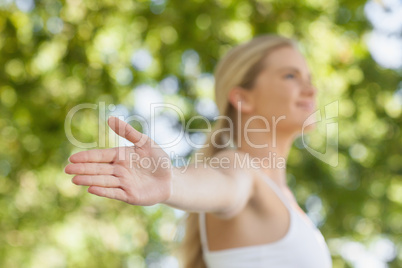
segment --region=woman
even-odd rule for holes
[[[286,160],[294,139],[302,133],[314,127],[311,123],[306,124],[315,109],[316,88],[312,85],[308,66],[292,39],[270,34],[259,36],[230,50],[219,62],[215,71],[215,97],[221,115],[226,116],[215,122],[204,148],[197,152],[202,155],[184,169],[170,166],[170,161],[150,161],[153,165],[146,167],[140,164],[141,159],[169,159],[167,154],[147,136],[137,131],[128,124],[113,117],[109,118],[108,125],[119,135],[134,143],[134,147],[125,147],[80,152],[71,156],[70,163],[65,170],[68,174],[77,174],[73,179],[74,184],[89,186],[88,192],[96,195],[120,200],[130,204],[147,206],[161,203],[189,212],[186,221],[186,230],[181,249],[181,260],[184,267],[294,267],[323,268],[332,267],[329,251],[321,234],[298,205],[286,181]]]

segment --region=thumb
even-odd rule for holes
[[[108,124],[111,129],[118,135],[133,143],[137,147],[141,147],[147,140],[147,136],[144,134],[136,130],[129,124],[111,115],[108,119]]]

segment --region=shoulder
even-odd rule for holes
[[[225,150],[221,150],[214,154],[211,158],[215,158],[214,157],[219,159],[222,161],[228,159],[226,160],[231,160],[229,164],[236,168],[247,168],[247,166],[234,166],[240,161],[244,162],[248,157],[249,159],[249,154],[241,151],[237,149],[223,149]]]
[[[231,179],[236,181],[237,189],[237,193],[233,195],[237,196],[236,201],[231,212],[226,215],[221,215],[223,219],[228,219],[238,215],[245,209],[247,209],[251,204],[252,206],[255,195],[256,189],[256,180],[258,177],[255,171],[247,162],[248,154],[244,152],[234,149],[225,149],[218,152],[211,157],[211,161],[210,165],[219,164],[218,170],[224,174]],[[213,159],[215,156],[215,160]]]
[[[236,149],[225,149],[216,153],[210,158],[209,163],[212,167],[217,168],[224,174],[237,177],[237,175],[242,176],[249,177],[253,174],[253,170],[247,162],[248,153],[243,152]]]

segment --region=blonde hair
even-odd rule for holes
[[[233,118],[235,110],[228,100],[229,93],[232,88],[239,86],[247,90],[251,90],[256,77],[266,66],[264,66],[264,59],[276,49],[286,46],[298,49],[298,44],[292,39],[272,34],[266,34],[258,36],[247,42],[239,45],[231,49],[218,63],[215,69],[214,75],[215,79],[215,101],[219,110],[219,114]],[[207,268],[202,255],[202,250],[199,231],[199,220],[198,213],[190,212],[186,212],[184,217],[181,219],[185,221],[185,234],[179,246],[175,251],[178,256],[180,267],[187,268]],[[228,120],[219,120],[213,123],[212,130],[206,140],[205,147],[197,151],[205,157],[211,157],[220,150],[224,149],[225,146],[220,145],[216,147],[213,143],[217,140],[223,142],[223,145],[233,145],[233,141],[228,138],[225,132],[220,130],[230,128]],[[237,133],[237,131],[232,132]]]

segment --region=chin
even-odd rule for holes
[[[300,136],[304,134],[306,134],[312,131],[316,128],[316,123],[307,124],[303,126],[303,122],[304,123],[303,121],[295,131],[295,137]]]
[[[316,123],[310,123],[312,124],[305,125],[303,128],[303,132],[309,132],[315,129],[316,127]]]

